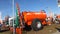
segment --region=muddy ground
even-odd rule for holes
[[[41,30],[37,31],[32,30],[30,31],[23,31],[23,34],[52,34],[56,32],[60,32],[56,29],[57,28],[55,27],[60,28],[60,24],[53,24],[49,26],[43,26],[45,27]],[[11,32],[10,31],[6,31],[4,32],[0,32],[0,34],[11,34]]]

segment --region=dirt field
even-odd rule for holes
[[[32,31],[23,31],[23,34],[52,34],[56,32],[58,32],[58,29],[57,31],[56,27],[59,28],[60,28],[60,24],[53,24],[50,26],[43,26],[45,27],[41,30],[37,31],[30,30]],[[0,32],[0,34],[11,34],[11,32],[9,31],[5,31],[7,32]]]
[[[0,32],[0,34],[11,34],[10,31],[6,31],[4,32]]]
[[[22,34],[50,34],[54,33],[58,31],[56,28],[56,27],[59,28],[60,28],[60,24],[53,24],[50,26],[44,26],[44,28],[42,30],[38,31],[32,31],[34,30],[28,31],[26,31]]]

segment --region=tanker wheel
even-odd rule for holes
[[[36,19],[32,21],[32,25],[31,25],[33,30],[36,31],[41,30],[43,27],[41,21],[37,19]]]

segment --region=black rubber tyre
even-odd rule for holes
[[[32,25],[31,26],[34,31],[37,31],[42,29],[43,27],[41,21],[37,19],[35,19],[32,21]]]
[[[26,24],[25,23],[25,27],[24,30],[29,31],[31,31],[32,27],[31,29],[31,26],[30,26]]]

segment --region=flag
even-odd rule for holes
[[[18,14],[19,11],[17,7],[16,10],[16,21],[15,22],[16,26],[19,26],[19,12]]]

